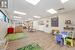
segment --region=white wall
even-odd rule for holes
[[[59,29],[62,30],[64,30],[61,28],[65,26],[65,20],[71,20],[72,21],[72,25],[73,25],[75,29],[75,11],[69,11],[71,12],[67,12],[59,15]]]
[[[40,25],[38,24],[40,20],[39,20],[37,21],[33,21],[33,28],[37,30],[40,30],[46,32],[50,32],[51,25],[50,27],[51,24],[50,23],[50,19],[48,18],[45,18],[41,19],[41,22],[42,20],[45,24],[44,25]],[[47,29],[46,24],[48,24],[49,24],[49,27]],[[49,22],[47,23],[46,23],[47,19]]]
[[[38,25],[38,20],[34,22],[32,23],[34,23],[33,26],[35,28],[38,30],[44,31],[45,32],[50,33],[52,29],[57,29],[61,31],[63,31],[63,27],[67,26],[65,24],[65,20],[69,20],[69,18],[72,22],[75,28],[75,11],[68,11],[70,12],[61,13],[63,14],[58,14],[59,20],[59,27],[53,28],[55,27],[51,27],[51,17],[44,18],[40,20],[44,20],[43,21],[49,20],[49,24],[48,22],[49,26],[50,27],[46,28],[45,25]],[[54,16],[53,16],[52,17],[56,17]],[[37,26],[36,27],[36,25],[37,25]]]

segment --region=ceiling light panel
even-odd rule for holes
[[[42,18],[39,16],[32,16],[35,18]]]
[[[12,19],[15,20],[21,20],[19,19]]]
[[[26,13],[17,11],[14,11],[15,14],[26,15]]]
[[[22,17],[15,16],[12,18],[17,19],[21,19]]]
[[[70,0],[59,0],[62,2],[60,3],[65,3],[69,1]]]
[[[41,1],[39,0],[26,0],[27,2],[33,5],[35,5],[39,3]]]
[[[54,14],[58,12],[53,9],[49,9],[49,10],[46,11],[52,14]]]
[[[28,18],[27,20],[34,20],[32,18]]]

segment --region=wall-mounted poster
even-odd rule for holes
[[[51,18],[51,26],[54,27],[58,27],[59,25],[59,21],[58,17],[55,17]]]
[[[65,24],[71,24],[71,20],[65,20]]]
[[[47,29],[49,26],[49,24],[46,24]]]

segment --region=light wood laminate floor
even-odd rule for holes
[[[27,35],[29,37],[22,39],[9,42],[7,49],[8,50],[15,50],[19,48],[27,45],[28,44],[35,42],[39,44],[44,50],[75,50],[75,47],[70,47],[64,46],[60,46],[56,44],[54,36],[51,35],[47,33],[38,31],[34,32],[30,32],[24,31]]]

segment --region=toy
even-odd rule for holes
[[[14,28],[13,27],[9,27],[7,30],[8,35],[9,34],[14,33]]]
[[[57,36],[56,34],[56,40],[57,44],[64,45],[64,41],[62,35],[58,34]]]
[[[64,43],[65,41],[65,44],[69,46],[73,46],[74,42],[72,38],[70,37],[66,37]]]

